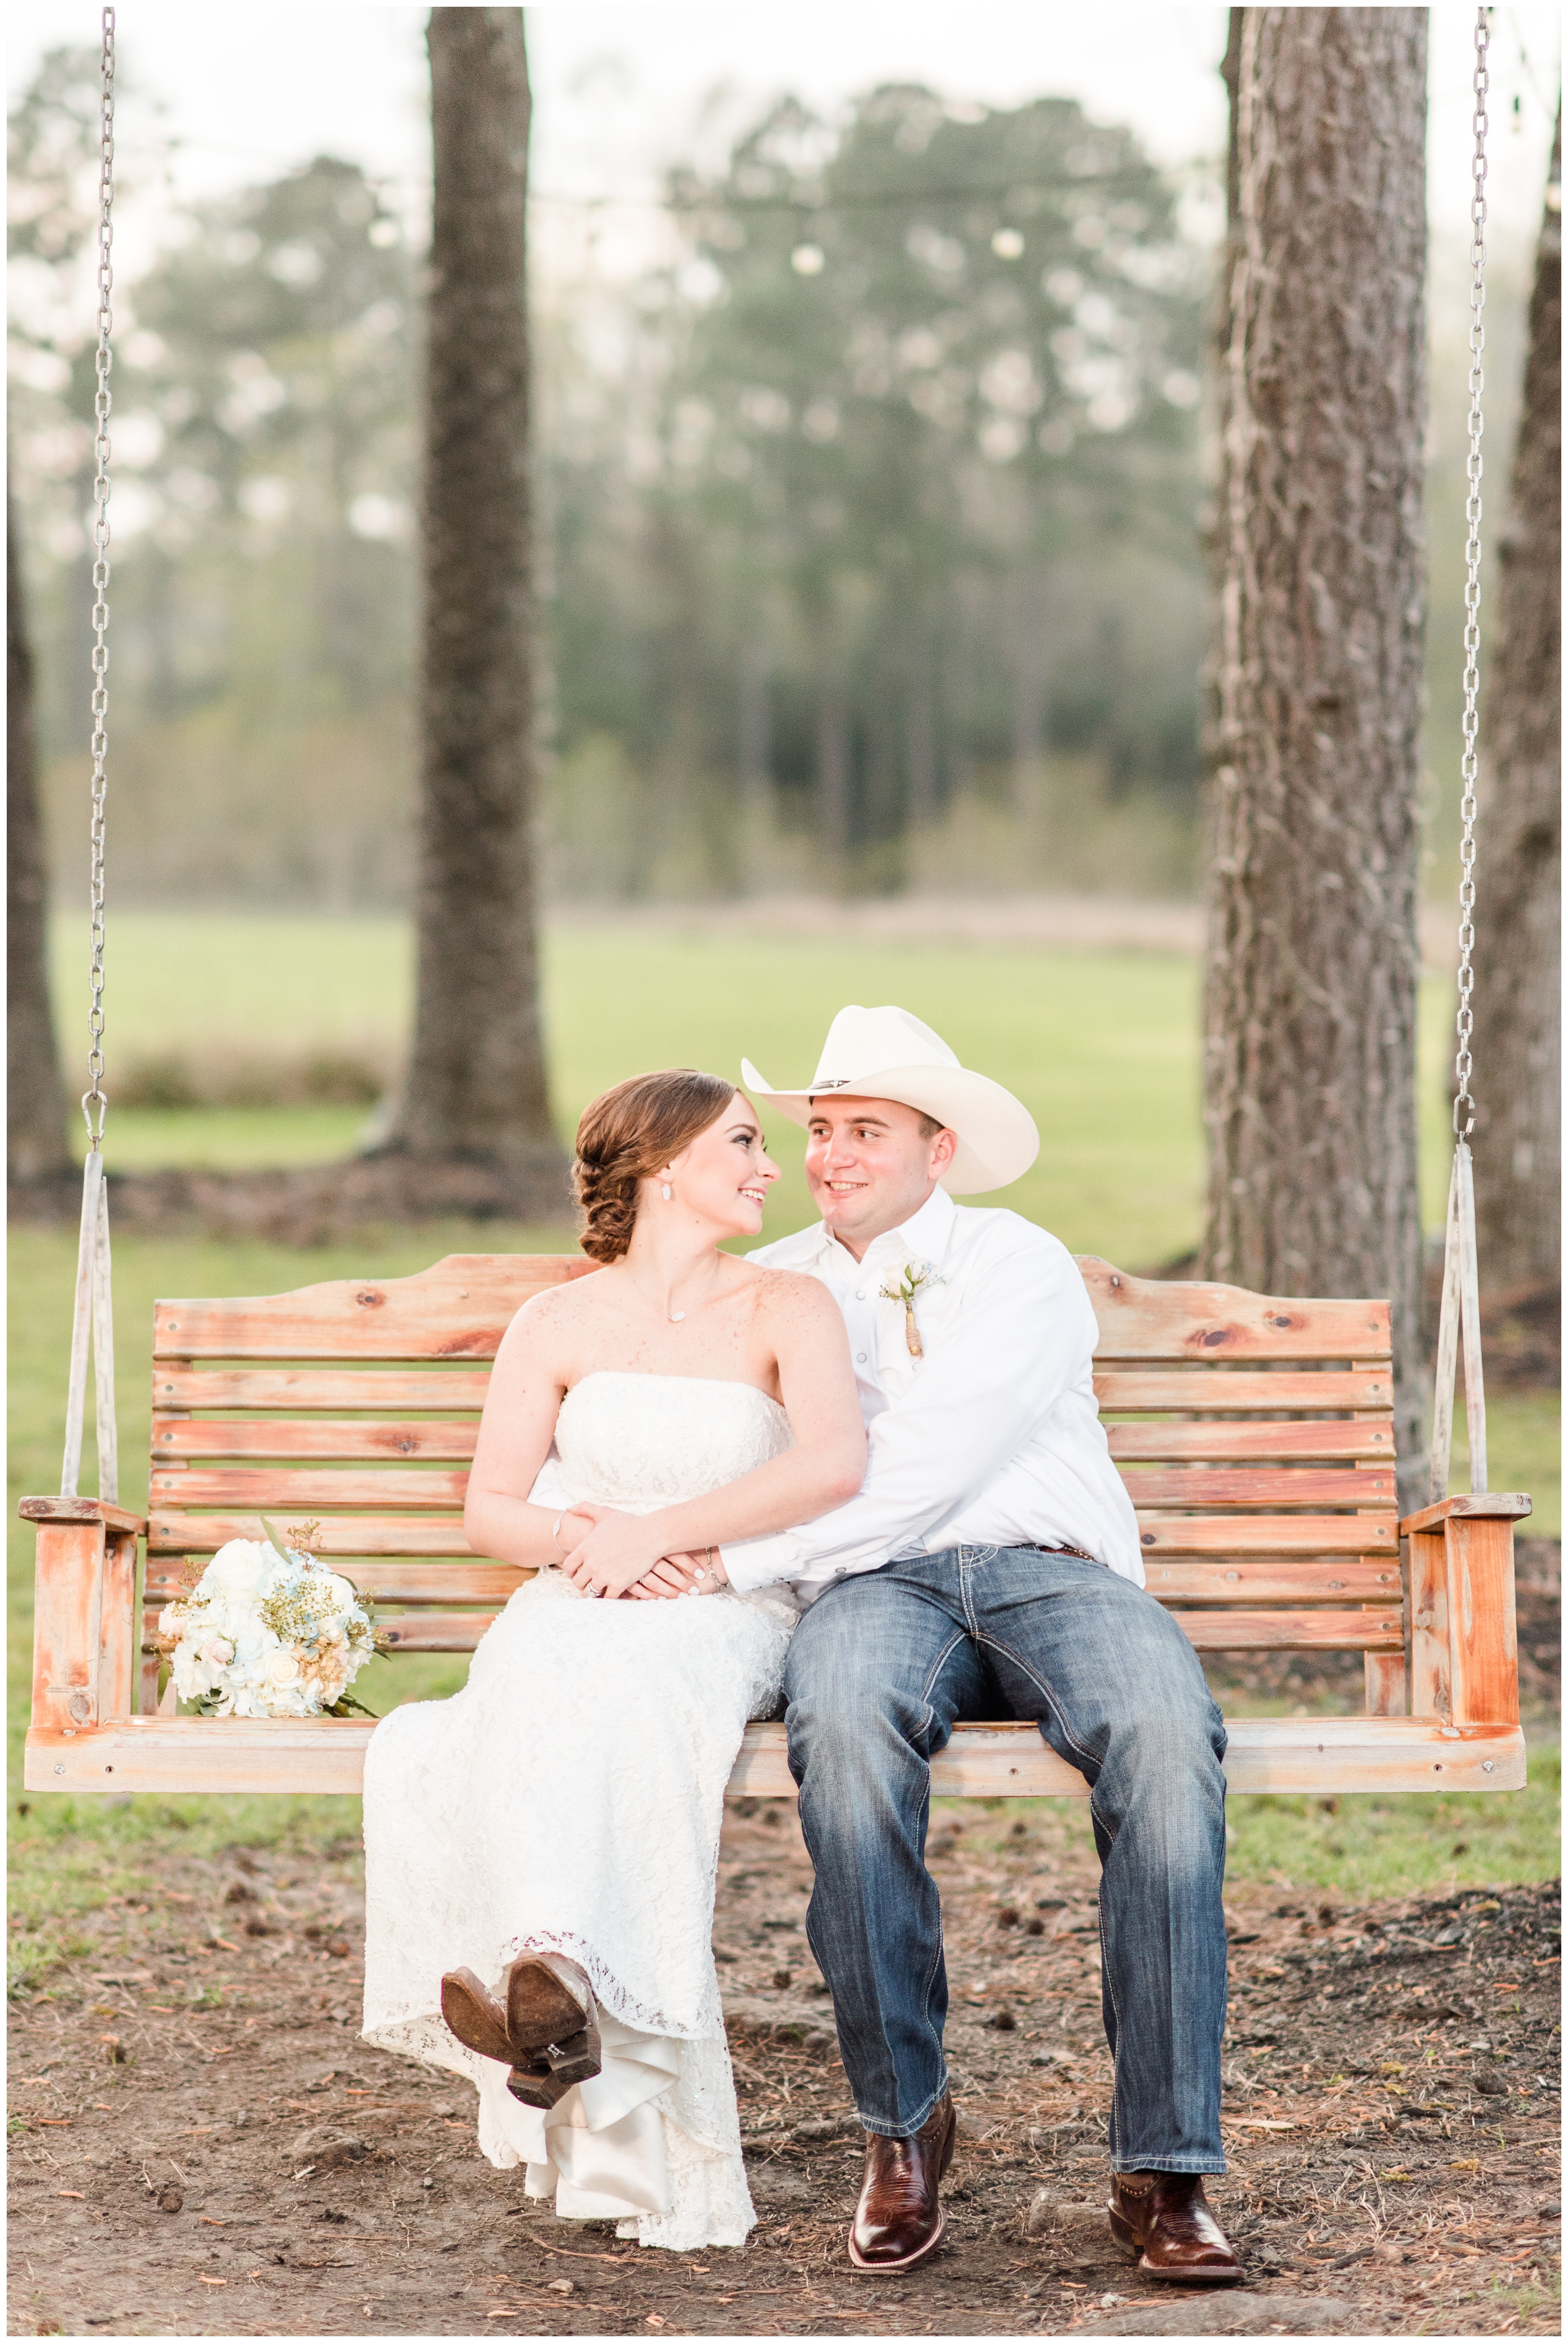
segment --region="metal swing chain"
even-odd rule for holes
[[[1483,408],[1485,292],[1486,156],[1489,28],[1487,6],[1480,6],[1474,35],[1475,48],[1471,259],[1472,266],[1466,518],[1467,522],[1461,819],[1462,822],[1458,991],[1452,1126],[1456,1138],[1467,1140],[1474,1128],[1476,1103],[1471,1091],[1472,1058],[1475,883],[1474,880],[1480,635]]]
[[[110,457],[113,198],[114,195],[115,7],[105,6],[102,16],[99,203],[96,236],[97,343],[95,357],[93,604],[90,878],[91,944],[88,1071],[91,1085],[81,1100],[87,1133],[61,1481],[62,1497],[77,1495],[89,1355],[94,1368],[99,1499],[117,1503],[117,1442],[115,1412],[110,1241],[102,1147],[107,1101],[103,1086],[106,802],[106,799]]]
[[[1470,1141],[1476,1121],[1472,1056],[1477,797],[1484,325],[1489,8],[1479,5],[1474,31],[1470,354],[1466,516],[1467,521],[1461,816],[1462,820],[1458,987],[1452,1126],[1455,1142],[1445,1230],[1444,1267],[1437,1350],[1430,1490],[1433,1503],[1446,1495],[1451,1457],[1455,1376],[1462,1345],[1471,1488],[1484,1493],[1488,1481],[1473,1163]]]
[[[107,646],[110,527],[109,439],[113,266],[115,8],[103,10],[99,205],[97,229],[97,347],[95,354],[95,455],[92,630],[93,634],[91,868],[90,874],[91,945],[88,1071],[91,1086],[81,1101],[92,1150],[101,1150],[107,1100],[103,1091],[105,850],[106,789]]]

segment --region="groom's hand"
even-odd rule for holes
[[[729,1584],[722,1560],[715,1549],[664,1556],[628,1594],[638,1599],[666,1599],[691,1594],[713,1594]]]

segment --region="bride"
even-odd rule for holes
[[[867,1452],[843,1321],[827,1290],[806,1275],[764,1270],[717,1249],[724,1239],[759,1235],[767,1188],[778,1177],[751,1105],[721,1078],[675,1070],[625,1081],[588,1107],[578,1128],[575,1172],[586,1252],[603,1267],[525,1303],[500,1342],[483,1413],[464,1520],[473,1552],[535,1571],[481,1640],[462,1693],[393,1710],[372,1735],[365,1775],[366,2040],[474,2080],[481,2151],[565,2216],[618,2218],[620,2235],[678,2250],[742,2243],[753,2222],[710,1938],[723,1793],[747,1720],[776,1706],[795,1605],[781,1588],[742,1597],[728,1590],[717,1546],[814,1519],[859,1489]],[[659,1564],[670,1554],[696,1555],[707,1601],[672,1600]],[[528,1501],[537,1474],[552,1452],[573,1507],[563,1514]]]

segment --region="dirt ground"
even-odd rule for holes
[[[976,1805],[940,1812],[930,1859],[944,1885],[953,2005],[949,2037],[960,2122],[945,2248],[903,2280],[858,2277],[842,2247],[862,2160],[829,2009],[802,1932],[810,1873],[792,1810],[764,1801],[729,1810],[716,1926],[759,2227],[746,2249],[674,2257],[618,2242],[610,2226],[560,2223],[477,2156],[467,2090],[358,2042],[360,1851],[352,1840],[314,1854],[237,1847],[206,1867],[169,1851],[147,1900],[87,1916],[92,1953],[11,2014],[10,2333],[219,2334],[1302,2332],[1490,2334],[1556,2332],[1558,1891],[1533,1888],[1334,1911],[1264,1886],[1234,1890],[1225,2132],[1232,2167],[1211,2194],[1249,2268],[1243,2294],[1193,2300],[1140,2279],[1112,2249],[1101,2213],[1109,2066],[1100,2026],[1094,1863],[1085,1843]]]

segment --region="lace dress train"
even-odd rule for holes
[[[548,1571],[520,1588],[477,1646],[465,1689],[448,1702],[411,1704],[391,1712],[371,1737],[363,1796],[367,1860],[366,2040],[470,2078],[478,2089],[478,2146],[495,2166],[527,2166],[526,2187],[566,2216],[617,2217],[621,2235],[678,2250],[742,2243],[753,2222],[710,1937],[723,1794],[747,1720],[776,1704],[795,1610],[787,1598],[728,1594],[657,1603],[587,1601],[561,1574]],[[630,1511],[650,1511],[735,1479],[791,1443],[784,1413],[749,1384],[598,1373],[577,1384],[562,1404],[556,1442],[569,1493]],[[547,2113],[513,2099],[502,2068],[456,2041],[438,2013],[441,1974],[466,1965],[494,1987],[519,1950],[567,1956],[588,1974],[600,2006],[602,2070]]]

